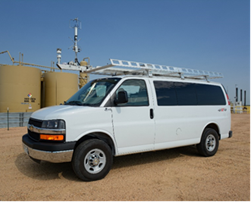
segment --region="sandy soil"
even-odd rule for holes
[[[250,118],[249,114],[232,114],[232,123],[233,137],[229,139],[221,140],[218,152],[214,157],[205,158],[198,155],[195,147],[186,147],[119,157],[114,158],[114,164],[110,172],[103,180],[91,182],[82,182],[77,178],[72,170],[70,163],[53,164],[45,162],[38,164],[32,161],[24,152],[22,148],[21,137],[26,131],[26,127],[20,128],[0,129],[0,200],[68,200],[147,200],[151,201],[160,200],[241,200],[250,200]]]

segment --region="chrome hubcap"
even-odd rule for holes
[[[212,151],[215,149],[216,145],[216,141],[215,137],[211,134],[207,136],[205,144],[206,144],[206,146],[207,150],[211,152]]]
[[[94,149],[90,151],[89,151],[85,157],[84,160],[84,166],[87,171],[92,174],[95,174],[100,172],[104,167],[106,163],[106,157],[103,151],[98,149]]]

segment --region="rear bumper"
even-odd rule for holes
[[[23,136],[22,140],[23,144],[23,148],[26,154],[28,155],[32,158],[37,160],[41,160],[56,163],[67,162],[71,162],[73,153],[76,142],[62,143],[55,143],[39,142],[32,140],[27,134]]]

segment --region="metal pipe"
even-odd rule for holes
[[[19,67],[21,62],[20,56],[21,58],[21,52],[19,52]]]
[[[28,63],[21,62],[22,65],[25,65],[34,66],[46,68],[53,69],[57,69],[58,71],[58,68],[51,67],[40,65],[39,65]],[[12,63],[20,63],[16,61],[15,61]]]
[[[6,51],[0,52],[0,54],[6,53],[7,52],[10,58],[13,63],[14,66],[14,57],[13,59],[8,50],[6,50]]]
[[[85,59],[89,59],[88,60],[87,64],[90,65],[90,58],[89,57],[85,57],[84,59],[83,57],[83,61],[85,61]]]
[[[8,54],[10,58],[13,63],[14,66],[15,63],[19,63],[19,65],[24,65],[35,66],[45,68],[55,69],[58,70],[58,68],[45,66],[41,65],[32,64],[28,63],[24,63],[23,60],[23,58],[22,59],[22,63],[21,61],[20,54],[22,53],[19,53],[19,61],[14,61],[14,59],[10,54],[8,50],[6,51],[0,52],[0,54],[7,53],[8,53]],[[23,57],[23,53],[22,56]]]
[[[246,106],[246,91],[244,91],[244,106]]]
[[[238,88],[236,86],[236,102],[238,102]]]

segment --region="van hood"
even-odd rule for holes
[[[68,105],[61,105],[57,106],[54,106],[48,107],[38,110],[33,113],[32,112],[31,118],[42,120],[62,119],[64,119],[69,116],[73,115],[77,113],[81,113],[86,112],[91,110],[95,110],[95,107],[82,106]]]

